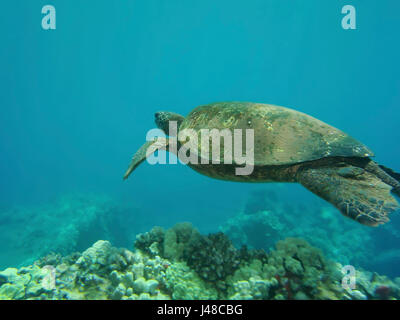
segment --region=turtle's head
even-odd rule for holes
[[[169,130],[169,121],[173,121],[177,122],[177,130],[184,119],[184,117],[178,114],[171,112],[161,111],[155,113],[155,122],[158,128],[162,130],[165,134],[170,135]]]

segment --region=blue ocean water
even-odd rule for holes
[[[117,1],[7,0],[2,4],[0,27],[2,43],[0,51],[0,156],[0,193],[1,223],[3,243],[0,247],[0,268],[21,264],[36,252],[27,242],[25,250],[14,250],[11,234],[17,237],[30,228],[42,211],[27,208],[38,208],[68,194],[96,194],[109,196],[118,204],[134,209],[121,213],[115,212],[133,234],[149,230],[154,225],[169,226],[182,221],[190,221],[203,232],[213,232],[240,211],[253,192],[262,189],[275,191],[282,203],[329,205],[298,185],[271,184],[267,186],[219,181],[202,176],[183,165],[142,165],[129,180],[121,180],[132,155],[143,143],[148,130],[155,127],[154,112],[161,110],[170,110],[185,115],[198,105],[219,101],[251,101],[287,106],[309,114],[348,133],[374,150],[378,162],[400,172],[399,130],[400,106],[400,46],[397,40],[400,26],[400,3],[394,0],[378,1],[259,0],[243,1],[223,0],[181,1],[177,0]],[[368,233],[379,246],[370,249],[375,253],[388,253],[388,258],[367,267],[392,276],[399,276],[400,219],[394,215],[389,229],[368,229]],[[342,6],[352,4],[357,10],[357,30],[344,30],[341,25]],[[42,30],[42,6],[50,4],[56,8],[57,30]],[[82,245],[72,249],[84,249],[97,239],[83,233]],[[34,240],[40,245],[51,231],[38,233]],[[304,211],[299,220],[306,222],[313,219],[312,212]],[[11,220],[15,208],[27,212]],[[359,226],[336,213],[344,224]],[[56,227],[62,216],[50,222]],[[324,230],[325,225],[314,225],[315,229]],[[123,240],[117,245],[132,246]],[[108,234],[99,234],[104,239]]]

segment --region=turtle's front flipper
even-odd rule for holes
[[[166,150],[168,146],[169,142],[167,138],[165,138],[160,137],[153,141],[149,141],[142,145],[139,150],[135,153],[127,170],[123,178],[124,180],[127,179],[132,172],[149,156],[158,150]]]
[[[361,168],[343,163],[339,163],[326,166],[305,166],[297,171],[297,180],[305,187],[322,198],[331,203],[340,210],[342,214],[355,220],[365,225],[374,226],[385,223],[389,221],[388,215],[399,208],[399,204],[391,194],[392,187],[385,183],[375,175]]]

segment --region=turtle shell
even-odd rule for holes
[[[319,120],[301,112],[288,108],[266,104],[243,102],[220,102],[197,107],[188,115],[179,127],[180,132],[185,129],[193,129],[198,136],[198,154],[204,155],[201,149],[201,129],[216,129],[220,130],[229,129],[233,135],[234,129],[242,129],[242,137],[245,141],[245,129],[254,129],[254,165],[279,165],[292,164],[324,158],[337,156],[352,157],[368,157],[373,156],[373,152],[364,145],[347,134]],[[220,160],[224,161],[224,148],[221,147]],[[212,155],[211,148],[212,142],[207,155],[211,161]],[[245,154],[245,142],[243,142],[241,154]],[[222,138],[220,146],[224,146]]]

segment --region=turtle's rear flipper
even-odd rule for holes
[[[169,141],[165,138],[160,137],[153,141],[149,141],[142,145],[132,158],[131,162],[127,170],[124,175],[123,180],[127,179],[132,172],[148,157],[152,154],[158,150],[166,150],[168,147]]]
[[[379,165],[379,167],[392,177],[398,181],[400,182],[400,173],[395,172],[394,170],[383,165]]]
[[[389,168],[382,165],[380,165],[378,166],[393,178],[399,183],[400,183],[400,174]],[[398,196],[400,197],[400,187],[398,183],[397,186],[394,186],[392,192]]]
[[[335,166],[309,167],[301,168],[297,173],[298,182],[311,191],[332,204],[339,209],[342,214],[366,225],[375,226],[389,222],[389,214],[398,209],[399,205],[395,198],[391,195],[391,191],[392,187],[385,183],[372,173],[368,172],[361,168],[341,163]]]

